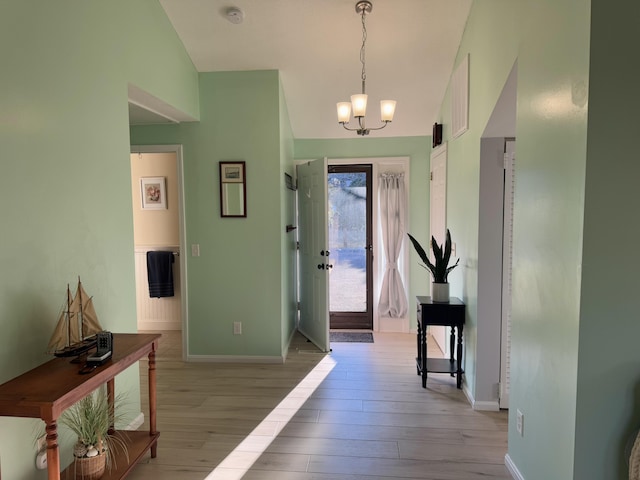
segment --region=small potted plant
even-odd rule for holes
[[[449,302],[449,294],[448,273],[452,270],[459,264],[459,258],[454,265],[449,266],[451,254],[451,237],[449,229],[447,229],[444,250],[442,245],[439,246],[433,236],[431,238],[432,247],[435,263],[431,262],[427,254],[418,241],[410,234],[408,235],[415,249],[423,263],[422,266],[429,269],[433,279],[431,296],[433,302]]]
[[[105,471],[115,465],[114,453],[120,449],[128,460],[128,452],[126,442],[126,438],[122,433],[110,431],[115,421],[121,419],[114,414],[115,409],[110,406],[105,390],[101,387],[81,400],[64,412],[60,419],[60,423],[70,429],[77,437],[77,441],[74,447],[74,470],[76,480],[97,480],[101,478]]]

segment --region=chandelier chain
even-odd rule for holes
[[[360,52],[360,59],[362,66],[362,71],[361,75],[362,83],[362,92],[364,95],[365,91],[366,71],[365,66],[365,48],[367,36],[366,23],[365,21],[366,11],[364,8],[361,15],[362,25],[362,44]]]

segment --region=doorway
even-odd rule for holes
[[[372,164],[359,164],[357,165],[329,165],[328,170],[328,242],[330,255],[329,298],[330,329],[373,329],[373,282],[372,261],[373,257],[372,216]]]
[[[181,145],[166,145],[164,146],[131,146],[131,169],[132,203],[134,226],[134,250],[136,285],[137,322],[138,330],[165,331],[171,330],[183,332],[183,345],[186,341],[186,272],[185,237],[182,186],[182,164]],[[168,251],[172,253],[173,259],[171,267],[173,278],[171,294],[163,293],[161,298],[150,297],[147,279],[147,255],[148,251]],[[158,204],[150,205],[144,201],[143,188],[151,182],[158,186],[160,198]],[[183,347],[183,358],[187,349]]]

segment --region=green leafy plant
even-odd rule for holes
[[[420,244],[411,234],[407,234],[420,258],[424,264],[422,266],[430,271],[432,275],[434,283],[448,283],[447,281],[449,272],[455,268],[459,262],[459,258],[454,265],[449,266],[451,254],[451,237],[449,229],[446,230],[446,238],[444,246],[439,246],[433,236],[431,238],[432,249],[434,254],[435,264],[431,262],[426,252]]]
[[[74,448],[74,458],[85,458],[105,454],[106,464],[109,469],[115,462],[114,458],[116,450],[121,450],[128,460],[127,438],[122,432],[110,432],[111,426],[122,419],[122,415],[114,413],[118,409],[110,407],[107,395],[104,388],[100,388],[82,399],[73,406],[66,410],[60,418],[60,423],[77,435],[77,442]],[[115,406],[121,402],[119,397],[114,402]]]

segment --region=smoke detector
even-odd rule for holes
[[[242,10],[240,8],[236,7],[231,7],[226,10],[226,17],[230,22],[234,24],[238,24],[242,23],[244,18],[244,14]]]

